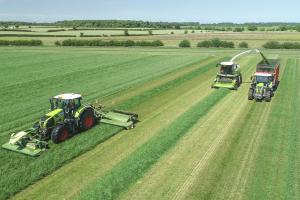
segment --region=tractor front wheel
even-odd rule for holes
[[[80,118],[81,130],[83,131],[87,130],[91,128],[95,125],[96,121],[95,118],[96,120],[94,113],[91,109],[86,109],[88,110],[84,111]]]
[[[62,125],[60,125],[56,127],[52,130],[51,137],[52,141],[56,144],[60,143],[68,139],[70,135],[70,131],[69,130],[66,126]]]
[[[253,100],[254,98],[254,89],[252,88],[250,88],[248,92],[248,100]]]
[[[271,100],[271,91],[267,91],[266,93],[265,100],[266,102],[270,102]]]

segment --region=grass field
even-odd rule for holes
[[[87,102],[93,102],[97,100],[110,107],[115,107],[133,111],[139,113],[140,121],[135,129],[128,131],[123,131],[119,128],[102,124],[59,145],[50,144],[50,149],[37,158],[33,158],[0,149],[0,199],[183,199],[300,199],[300,179],[300,130],[297,123],[300,119],[300,91],[298,84],[300,73],[300,62],[299,51],[266,51],[267,58],[281,58],[281,82],[271,103],[247,101],[247,95],[250,78],[260,57],[256,55],[245,56],[238,61],[241,66],[245,83],[236,91],[211,89],[210,85],[217,71],[215,67],[217,62],[228,59],[238,52],[237,50],[150,48],[104,48],[0,47],[1,70],[0,103],[4,105],[0,109],[0,144],[5,143],[9,138],[9,133],[29,126],[48,109],[48,98],[61,92],[75,92],[83,94]]]

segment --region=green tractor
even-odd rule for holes
[[[12,133],[9,142],[1,146],[6,149],[18,152],[32,156],[36,156],[48,148],[48,141],[51,140],[56,144],[63,142],[78,133],[88,130],[97,124],[97,122],[105,123],[123,127],[127,129],[133,128],[138,119],[138,114],[116,110],[107,111],[103,110],[103,105],[97,108],[89,104],[84,106],[81,102],[82,98],[80,94],[69,93],[58,95],[50,99],[50,112],[44,115],[34,124],[32,128],[16,133]]]
[[[222,62],[216,65],[216,67],[220,67],[220,70],[215,79],[213,85],[212,83],[212,88],[224,88],[235,89],[235,90],[241,85],[242,81],[242,76],[239,65],[235,63],[230,61],[231,62]]]
[[[252,78],[252,83],[250,89],[249,87],[248,96],[248,100],[252,100],[254,99],[257,101],[262,101],[263,99],[267,102],[270,102],[273,95],[274,95],[273,90],[274,92],[273,85],[273,80],[272,82],[273,77],[269,74],[265,73],[255,73],[253,77]]]

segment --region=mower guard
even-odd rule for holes
[[[110,124],[122,127],[128,129],[133,128],[135,123],[138,121],[138,115],[135,113],[128,112],[119,110],[113,110],[109,111],[102,111],[101,113],[101,117],[100,122],[108,124]]]
[[[44,149],[36,148],[32,148],[26,147],[28,146],[22,147],[21,146],[14,144],[10,144],[9,142],[4,144],[3,143],[2,148],[12,151],[24,154],[31,156],[39,156],[40,152],[44,151],[42,150]]]

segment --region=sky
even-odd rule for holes
[[[299,0],[242,0],[229,0],[223,1],[219,0],[149,0],[145,1],[141,0],[53,0],[0,0],[0,21],[16,21],[39,22],[52,22],[61,20],[84,19],[116,19],[133,20],[181,22],[193,22],[208,23],[231,22],[240,23],[249,22],[300,22],[300,11],[299,13],[300,4]]]

